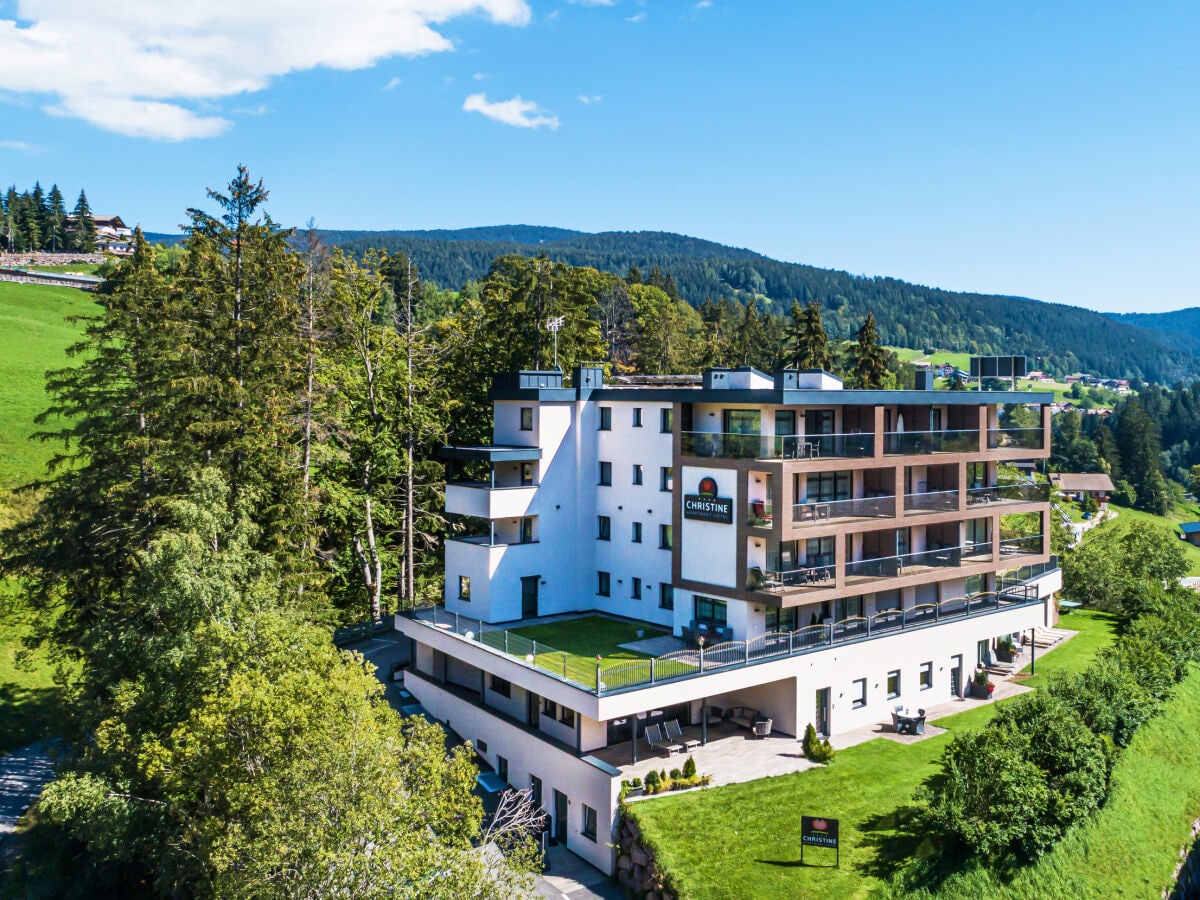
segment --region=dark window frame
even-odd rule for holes
[[[612,407],[602,406],[598,408],[599,417],[598,430],[603,431],[608,431],[612,430]]]
[[[611,573],[603,570],[598,570],[597,573],[598,578],[597,583],[597,596],[611,597]]]
[[[524,431],[533,431],[533,407],[520,407],[520,413],[519,430]]]
[[[599,461],[598,486],[612,486],[612,463],[609,461]]]

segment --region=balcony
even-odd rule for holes
[[[904,511],[906,515],[914,514],[940,512],[957,511],[959,504],[959,492],[955,490],[945,490],[941,491],[932,491],[904,495]]]
[[[918,456],[933,453],[966,453],[979,451],[979,432],[975,430],[940,430],[938,431],[917,431],[889,432],[884,434],[884,453],[888,455],[911,455]]]
[[[457,482],[446,484],[445,503],[446,512],[451,514],[472,516],[484,519],[505,519],[520,518],[531,515],[537,491],[537,486],[496,487],[487,482]]]
[[[681,433],[681,453],[685,456],[710,458],[753,459],[815,459],[838,458],[868,458],[874,455],[874,435],[867,433],[796,436],[775,436],[694,431]]]
[[[747,516],[747,524],[752,527],[771,528],[773,523],[773,505],[771,500],[752,500],[748,503]]]
[[[895,496],[881,496],[853,499],[826,501],[813,501],[793,505],[792,517],[793,523],[819,523],[852,519],[865,519],[894,517],[896,513]]]
[[[989,562],[992,557],[992,544],[988,543],[969,543],[962,546],[938,548],[919,552],[847,562],[845,566],[846,584],[851,585],[883,579],[890,579],[930,573],[942,569]]]
[[[783,569],[776,567],[767,570],[764,577],[759,569],[751,567],[747,581],[747,589],[771,592],[793,592],[798,589],[824,590],[835,586],[836,568],[832,565],[815,564],[811,566],[789,569]]]
[[[969,507],[1001,505],[1012,505],[1032,503],[1049,503],[1051,493],[1049,484],[1028,482],[987,487],[972,488],[967,490],[967,503]]]
[[[996,428],[988,430],[988,449],[1008,449],[1041,450],[1048,449],[1045,445],[1044,429],[1038,428]]]

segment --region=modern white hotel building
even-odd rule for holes
[[[614,868],[613,837],[621,779],[640,773],[655,754],[644,738],[645,727],[675,719],[693,740],[730,740],[730,725],[710,726],[730,709],[747,710],[774,736],[801,736],[808,722],[828,736],[887,720],[895,704],[925,707],[965,694],[977,663],[989,660],[998,638],[1052,623],[1060,574],[1049,552],[1049,487],[1012,476],[1049,455],[1051,394],[920,390],[847,390],[829,373],[716,368],[696,377],[605,381],[600,368],[572,372],[521,372],[495,377],[493,445],[445,449],[452,473],[468,471],[479,480],[447,483],[446,512],[473,521],[472,535],[447,541],[445,607],[398,616],[395,625],[413,641],[413,662],[405,684],[422,706],[475,748],[509,785],[529,789],[550,815],[552,835],[607,873]],[[514,632],[540,622],[594,629],[598,615],[636,624],[653,643],[637,659],[581,659]],[[706,770],[704,745],[695,752],[702,773]],[[656,767],[678,767],[659,753]]]

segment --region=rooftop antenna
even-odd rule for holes
[[[554,369],[558,370],[557,352],[558,338],[558,333],[565,323],[565,316],[550,317],[546,323],[546,327],[554,336],[554,344],[553,348],[554,360]]]

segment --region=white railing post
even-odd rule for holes
[[[745,664],[748,664],[750,660],[750,641],[746,640],[744,643],[744,660]]]
[[[651,656],[650,663],[650,682],[652,685],[655,681],[655,670],[656,658]]]

